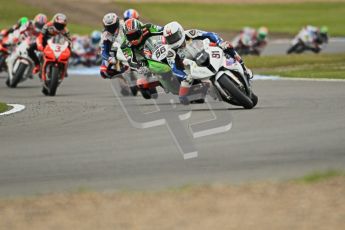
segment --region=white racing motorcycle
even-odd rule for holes
[[[13,88],[17,87],[18,83],[24,81],[29,78],[32,78],[32,71],[34,67],[34,63],[28,55],[28,51],[27,50],[30,45],[31,41],[29,37],[25,39],[15,48],[15,49],[12,53],[6,60],[7,65],[8,69],[8,77],[6,81],[6,85],[11,88]]]
[[[231,104],[242,106],[246,109],[251,109],[258,103],[258,97],[252,92],[250,80],[245,75],[242,66],[236,61],[225,54],[222,49],[216,46],[210,46],[210,41],[206,39],[204,40],[195,40],[188,44],[182,52],[185,57],[183,63],[186,68],[185,72],[187,73],[190,80],[211,80],[211,81],[222,99]],[[248,68],[248,72],[252,75],[252,73]]]

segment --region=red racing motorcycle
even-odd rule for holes
[[[42,93],[47,96],[55,96],[58,87],[61,83],[66,75],[68,65],[68,61],[71,55],[70,45],[70,41],[62,35],[57,35],[48,40],[48,43],[43,52],[43,64],[41,72],[41,77],[43,84]]]

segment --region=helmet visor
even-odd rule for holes
[[[64,30],[65,26],[66,25],[61,23],[55,22],[54,21],[54,26],[57,30],[61,31]]]
[[[142,31],[141,30],[137,30],[132,32],[126,33],[126,37],[129,42],[139,40],[142,35]]]
[[[35,24],[34,24],[36,29],[41,30],[43,28],[44,24],[43,23],[35,22]]]
[[[165,37],[168,44],[174,44],[180,40],[181,40],[181,39],[183,36],[181,32],[182,31],[177,31],[176,33],[169,35],[166,37]]]
[[[116,23],[109,25],[105,25],[105,30],[110,33],[114,33],[118,30],[119,26],[119,21],[116,21]]]

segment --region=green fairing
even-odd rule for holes
[[[152,60],[147,60],[149,69],[150,69],[150,71],[156,74],[160,74],[167,73],[171,71],[171,69],[169,65]]]

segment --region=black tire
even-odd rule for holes
[[[6,65],[5,60],[6,59],[2,53],[0,53],[0,72],[4,71],[6,69]]]
[[[12,88],[16,88],[18,84],[21,80],[24,74],[27,67],[27,65],[28,64],[20,63],[15,73],[13,73],[13,77],[12,82],[9,82],[9,87]]]
[[[151,96],[152,99],[157,99],[158,97],[158,93],[156,88],[151,88],[153,89],[149,89]]]
[[[252,109],[254,106],[252,100],[239,89],[234,84],[229,78],[227,75],[223,74],[218,80],[219,83],[222,87],[225,90],[242,106],[246,109]]]
[[[46,96],[50,95],[49,94],[49,92],[47,88],[43,87],[42,89],[42,93]]]
[[[137,96],[138,90],[137,86],[134,86],[130,87],[130,89],[132,93],[133,96]]]
[[[53,66],[51,70],[49,84],[49,95],[51,96],[55,96],[56,94],[57,88],[59,84],[60,72],[59,68],[54,66]]]
[[[298,43],[292,46],[287,50],[287,54],[290,54],[296,52],[296,51],[300,45],[300,43]]]
[[[142,95],[145,99],[151,99],[151,94],[149,89],[140,89],[140,91]]]
[[[257,95],[256,95],[253,93],[252,92],[251,98],[253,105],[254,108],[256,106],[258,102],[258,98]]]

